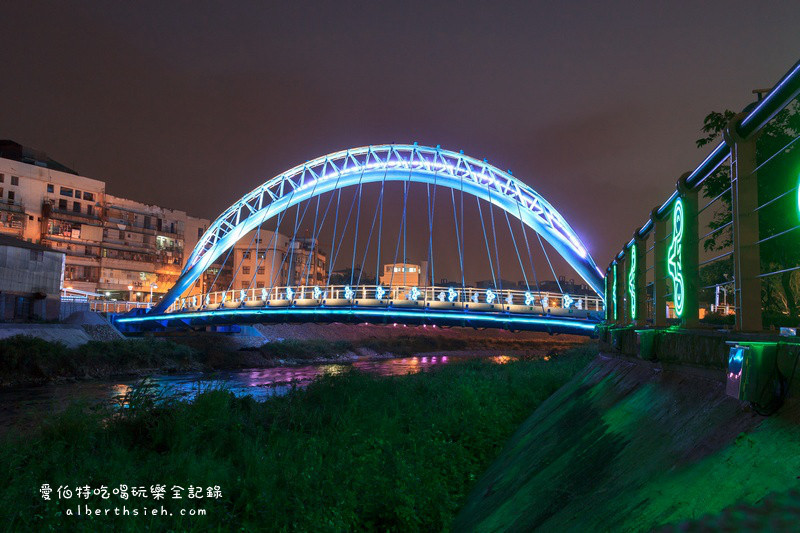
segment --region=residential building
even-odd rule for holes
[[[264,228],[260,231],[254,230],[245,235],[235,244],[232,254],[232,258],[227,261],[232,271],[232,276],[227,284],[217,282],[214,290],[225,290],[230,287],[236,290],[252,288],[268,288],[279,286],[321,285],[325,283],[327,271],[327,254],[319,248],[316,240],[308,238],[294,239]]]
[[[407,263],[399,263],[385,264],[382,272],[379,278],[380,285],[384,287],[397,286],[420,287],[424,287],[428,286],[428,278],[427,274],[428,266],[427,262],[424,261],[419,264]]]
[[[105,182],[78,175],[75,171],[49,158],[42,152],[6,140],[0,143],[0,234],[10,235],[35,244],[40,244],[65,253],[64,286],[122,300],[149,300],[151,291],[155,300],[173,285],[195,244],[210,224],[209,220],[190,216],[184,211],[165,208],[107,194]]]

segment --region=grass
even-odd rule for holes
[[[0,340],[0,381],[7,383],[27,381],[45,381],[59,377],[102,377],[117,373],[128,373],[144,368],[182,369],[191,367],[198,360],[198,352],[188,347],[165,341],[150,339],[119,340],[109,341],[91,341],[79,347],[70,348],[60,343],[47,341],[31,336],[18,335]]]
[[[399,377],[381,377],[349,371],[337,376],[322,377],[306,388],[260,403],[219,390],[202,393],[191,403],[154,403],[140,392],[131,407],[109,417],[109,412],[76,405],[48,421],[37,434],[0,441],[0,481],[5,490],[0,494],[0,526],[7,530],[45,531],[65,528],[81,530],[256,530],[337,531],[360,529],[395,531],[439,531],[447,529],[475,480],[499,452],[505,441],[539,404],[584,367],[596,352],[596,344],[585,344],[545,361],[521,361],[500,365],[481,360],[443,366],[424,373]],[[52,487],[86,485],[97,487],[171,485],[221,486],[221,500],[166,500],[164,506],[176,515],[163,517],[68,517],[65,510],[76,507],[76,500],[42,501],[38,490],[44,482]],[[108,501],[95,497],[85,502],[96,508],[136,504],[113,496]],[[177,511],[197,507],[207,509],[207,517],[180,517]],[[152,507],[152,499],[139,502]]]
[[[107,341],[93,341],[75,348],[25,335],[17,335],[0,340],[0,384],[41,383],[60,378],[87,378],[100,379],[155,370],[169,372],[250,368],[270,365],[278,360],[298,362],[324,359],[335,360],[338,356],[366,348],[380,354],[390,353],[397,356],[406,356],[425,352],[487,349],[510,350],[552,349],[547,340],[536,341],[509,339],[468,339],[443,336],[400,335],[392,338],[369,338],[357,341],[337,340],[297,340],[291,339],[269,342],[257,348],[238,349],[224,336],[195,336],[179,337],[174,341],[161,338],[142,338]]]

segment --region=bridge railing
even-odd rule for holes
[[[756,332],[775,326],[797,326],[800,295],[800,216],[800,141],[800,65],[798,61],[768,95],[731,118],[722,133],[722,140],[705,160],[692,172],[687,172],[678,179],[676,190],[665,202],[652,210],[647,221],[622,248],[608,266],[606,280],[606,320],[608,324],[663,327],[676,323],[685,328],[700,328],[703,323],[731,325],[736,331]]]
[[[428,287],[364,285],[355,286],[341,285],[315,286],[256,288],[212,292],[185,297],[175,302],[168,312],[215,308],[226,306],[236,307],[244,305],[252,306],[278,304],[290,304],[340,306],[374,304],[381,302],[385,305],[406,305],[410,304],[436,307],[442,304],[464,304],[479,308],[486,305],[534,307],[543,314],[550,309],[576,309],[598,312],[603,310],[603,300],[597,296],[587,295],[574,295],[550,292],[446,286],[432,286]]]
[[[89,308],[92,311],[100,313],[122,314],[137,308],[144,309],[149,309],[152,305],[147,302],[108,300],[97,299],[95,300],[88,300]]]

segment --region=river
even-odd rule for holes
[[[482,356],[500,365],[515,358],[507,356],[455,355],[438,354],[402,358],[358,361],[342,364],[325,364],[264,368],[206,373],[195,373],[155,375],[144,380],[154,394],[189,400],[202,391],[214,387],[224,388],[238,396],[248,395],[262,401],[272,396],[285,394],[293,387],[302,387],[320,375],[336,375],[351,367],[360,371],[383,376],[402,375],[419,372],[440,365],[468,361]],[[95,404],[105,402],[114,405],[123,405],[127,395],[133,386],[142,383],[142,379],[123,379],[114,381],[85,381],[22,387],[9,387],[0,389],[0,434],[39,425],[43,416],[62,410],[73,401],[84,401]]]

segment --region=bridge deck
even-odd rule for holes
[[[258,302],[228,302],[224,304],[163,314],[144,314],[141,309],[114,318],[114,322],[126,332],[137,332],[156,329],[232,324],[283,322],[324,322],[429,324],[466,327],[540,331],[586,335],[593,335],[595,326],[600,320],[598,313],[585,310],[556,308],[550,309],[529,306],[476,303],[442,302],[429,303],[406,301],[392,303],[378,300],[330,301],[302,300],[289,301],[272,301],[266,306]]]

